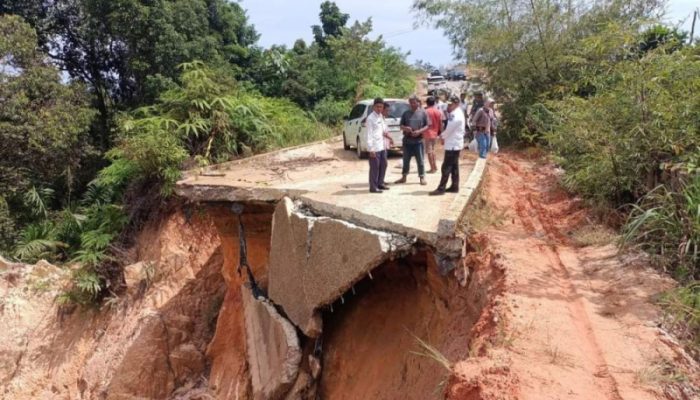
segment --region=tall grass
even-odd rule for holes
[[[635,205],[623,230],[623,245],[639,245],[650,254],[658,264],[680,281],[682,286],[665,294],[659,303],[668,311],[671,317],[670,328],[696,348],[700,350],[700,283],[698,279],[700,275],[700,176],[695,175],[677,191],[661,186],[647,194],[639,203]]]

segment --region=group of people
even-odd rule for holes
[[[438,187],[429,195],[441,195],[447,192],[459,192],[459,156],[465,145],[465,139],[472,133],[477,143],[479,156],[485,159],[496,134],[497,122],[492,99],[484,100],[483,93],[476,93],[470,110],[466,101],[466,93],[459,96],[450,96],[447,102],[428,96],[426,109],[422,108],[420,99],[414,95],[409,98],[409,109],[400,118],[400,128],[403,133],[402,146],[403,153],[402,176],[395,184],[407,183],[411,159],[416,159],[420,184],[426,186],[424,156],[426,154],[430,168],[429,173],[437,173],[437,167],[435,150],[438,139],[442,142],[445,152],[441,169],[441,179]],[[379,97],[373,100],[373,110],[366,120],[367,149],[369,153],[369,189],[371,193],[381,193],[390,188],[385,181],[388,150],[393,144],[385,118],[388,114],[389,104]],[[446,186],[451,177],[451,186]]]

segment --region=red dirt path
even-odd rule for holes
[[[673,282],[650,268],[641,255],[619,254],[614,244],[581,247],[570,239],[572,233],[586,222],[588,213],[581,203],[560,188],[555,169],[546,163],[529,160],[516,153],[502,153],[490,160],[484,190],[487,207],[483,212],[506,215],[501,222],[487,228],[482,232],[488,247],[505,272],[505,289],[499,302],[505,309],[506,321],[492,325],[488,341],[483,340],[484,332],[473,332],[472,352],[480,356],[455,363],[455,372],[446,391],[447,398],[454,400],[518,399],[588,399],[593,400],[698,399],[698,367],[669,336],[659,328],[660,310],[653,303],[655,296],[673,286]]]

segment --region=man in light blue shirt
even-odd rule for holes
[[[452,96],[449,101],[448,106],[449,115],[446,128],[440,135],[444,145],[445,153],[441,169],[441,180],[437,189],[431,192],[430,195],[442,195],[446,192],[458,193],[459,189],[459,159],[461,150],[464,145],[464,133],[466,122],[466,118],[460,107],[460,99],[456,96]],[[452,182],[450,187],[446,188],[447,182],[451,176]]]

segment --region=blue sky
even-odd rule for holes
[[[342,12],[350,14],[350,21],[359,20],[363,21],[372,16],[375,35],[382,34],[388,44],[411,52],[408,58],[411,63],[419,58],[437,65],[448,64],[453,60],[451,46],[441,31],[424,27],[416,29],[413,28],[415,18],[410,9],[413,0],[335,0]],[[311,25],[318,24],[318,16],[322,0],[240,0],[241,5],[248,10],[249,18],[261,35],[259,43],[265,47],[275,44],[284,44],[291,46],[298,37],[308,41],[312,38]],[[668,7],[668,21],[674,24],[685,18],[683,26],[687,31],[690,27],[690,17],[693,9],[700,6],[700,0],[670,0]]]

